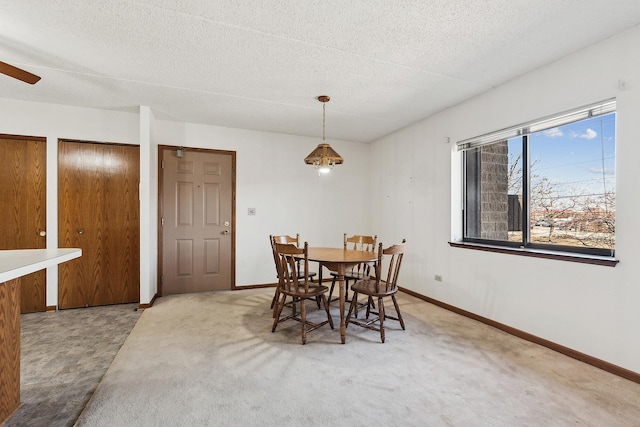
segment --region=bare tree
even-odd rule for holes
[[[606,248],[613,249],[615,246],[615,190],[607,190],[605,193],[585,196],[578,198],[579,205],[577,211],[575,223],[576,231],[575,239],[581,244],[588,247]]]
[[[564,183],[554,182],[549,177],[541,177],[534,172],[535,161],[530,168],[529,203],[532,220],[544,221],[544,225],[548,225],[548,231],[545,235],[544,240],[550,243],[559,243],[571,246],[579,246],[614,249],[615,245],[615,189],[607,189],[602,193],[593,193],[593,189],[583,189],[572,187],[567,189]],[[521,154],[510,158],[508,173],[508,186],[509,194],[522,194],[523,172]]]
[[[522,164],[522,154],[520,153],[514,158],[512,154],[508,155],[510,156],[508,171],[508,194],[521,194],[522,192],[523,173]]]
[[[530,200],[531,210],[535,212],[541,212],[543,219],[549,223],[549,230],[547,236],[547,241],[551,243],[555,228],[561,223],[565,223],[572,220],[572,215],[577,205],[575,197],[571,194],[567,195],[559,193],[561,186],[557,183],[552,182],[548,177],[542,177],[534,180],[531,185],[530,196]]]

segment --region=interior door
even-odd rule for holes
[[[232,194],[233,160],[231,154],[207,151],[184,151],[183,157],[178,157],[176,150],[164,149],[162,159],[162,281],[162,295],[217,290],[230,290],[233,286],[232,272],[233,268],[232,246],[233,226],[233,198]]]
[[[7,136],[2,135],[0,139],[0,158],[4,161],[0,171],[0,249],[42,249],[46,247],[46,140],[42,138],[27,138]],[[46,311],[46,272],[43,270],[23,277],[21,281],[20,291],[21,313]]]
[[[80,247],[83,252],[82,257],[60,265],[59,270],[59,308],[71,308],[135,302],[139,301],[140,282],[139,239],[139,146],[69,141],[59,141],[58,197],[59,201],[59,247]]]

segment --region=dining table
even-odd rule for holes
[[[340,333],[342,345],[345,343],[346,328],[345,317],[346,290],[345,283],[345,273],[353,267],[361,263],[372,262],[377,261],[377,252],[354,250],[342,248],[318,247],[308,247],[308,261],[319,262],[319,282],[322,283],[322,266],[334,271],[337,275],[337,280],[339,284],[339,300],[340,322]]]

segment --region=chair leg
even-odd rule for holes
[[[351,316],[354,310],[354,301],[355,301],[357,297],[357,293],[358,292],[354,291],[354,297],[351,302],[349,308],[349,309],[346,320],[345,321],[345,329],[349,327],[348,326],[350,322]],[[357,311],[357,306],[356,309]],[[356,316],[357,318],[357,313]]]
[[[356,291],[354,291],[353,294],[351,301],[352,305],[355,301],[355,309],[354,311],[356,319],[358,316],[358,309],[359,309],[357,301],[358,299],[358,295]]]
[[[321,298],[324,304],[328,319],[331,329],[334,329],[334,325],[333,322],[332,317],[330,314],[329,303],[325,295],[323,294],[322,293]]]
[[[271,304],[271,308],[273,312],[272,316],[277,318],[276,314],[278,303],[278,301],[280,297],[280,292],[279,287],[277,287],[272,300]]]
[[[329,302],[330,304],[332,300],[332,296],[335,285],[336,284],[337,276],[333,276],[332,283],[330,287],[329,294]],[[345,301],[349,301],[348,294],[349,296],[349,279],[345,278]]]
[[[317,296],[316,299],[317,308],[320,309],[322,308],[321,304],[321,300],[320,296]]]
[[[301,306],[300,309],[301,313],[302,335],[302,345],[306,344],[306,314],[305,303],[305,299],[301,298],[300,301]]]
[[[330,288],[328,296],[329,303],[331,303],[332,299],[332,296],[334,288],[336,281],[336,276],[333,276],[332,282]]]
[[[405,330],[405,326],[404,321],[401,314],[395,295],[392,295],[392,300],[394,304],[395,309],[397,313],[402,329]]]
[[[368,296],[368,300],[366,314],[366,319],[369,319],[369,315],[370,316],[373,299],[373,297],[372,296]],[[375,306],[374,307],[375,309]]]
[[[371,308],[375,308],[375,304],[373,303],[373,299],[371,296],[367,296],[367,312],[366,316],[367,320],[369,317],[369,313]],[[364,303],[357,303],[357,295],[354,291],[353,297],[352,295],[352,300],[356,299],[355,315],[356,319],[358,316],[358,311],[361,305],[364,306]],[[347,299],[346,292],[345,294],[345,298],[347,302],[351,302],[351,301]]]
[[[272,299],[270,308],[273,309],[279,298],[279,286],[276,286],[276,287],[273,298]]]
[[[383,344],[385,341],[384,325],[383,325],[385,317],[383,301],[383,297],[379,297],[378,300],[378,309],[380,326],[380,330],[381,340]]]
[[[274,320],[272,328],[272,332],[275,332],[277,326],[279,322],[280,316],[281,313],[284,307],[286,298],[286,295],[282,294],[282,301],[276,305],[274,312]]]

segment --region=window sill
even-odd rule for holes
[[[620,262],[613,257],[590,255],[567,252],[562,252],[536,249],[526,248],[515,248],[467,242],[448,242],[451,247],[477,250],[531,257],[550,259],[556,260],[614,267]]]

